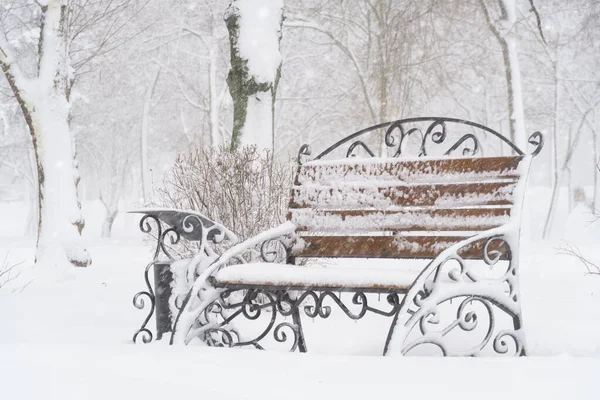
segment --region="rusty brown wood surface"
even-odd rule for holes
[[[288,219],[297,225],[297,231],[338,232],[409,231],[481,231],[490,229],[500,226],[509,221],[511,210],[508,206],[499,208],[472,208],[450,209],[407,209],[399,211],[357,210],[333,210],[291,209],[288,215]]]
[[[294,256],[299,257],[361,258],[411,258],[430,259],[434,258],[447,248],[466,238],[459,236],[300,236],[305,245],[294,252]],[[485,241],[478,241],[461,249],[457,254],[466,259],[483,259]],[[500,251],[504,259],[508,256],[499,241],[492,241],[487,251]]]
[[[462,179],[473,181],[493,178],[518,178],[518,166],[524,156],[510,156],[506,157],[470,158],[425,160],[411,160],[383,161],[379,163],[362,162],[358,161],[354,164],[343,163],[339,164],[307,165],[299,167],[296,182],[302,183],[316,181],[323,183],[333,180],[366,180],[377,179],[402,180],[408,183],[426,180],[439,180],[441,176],[454,181]]]
[[[482,182],[475,183],[407,185],[384,187],[357,187],[353,185],[342,185],[335,188],[298,186],[293,187],[290,208],[305,208],[325,209],[344,208],[348,209],[365,208],[384,209],[393,206],[407,207],[412,206],[436,206],[441,207],[511,205],[513,201],[513,192],[516,182]]]

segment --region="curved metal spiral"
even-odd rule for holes
[[[499,354],[508,354],[510,349],[510,345],[506,340],[508,337],[514,345],[514,355],[519,356],[525,354],[524,344],[521,335],[517,333],[513,330],[503,330],[497,334],[493,342],[493,347],[495,352]]]
[[[261,257],[264,262],[269,263],[274,263],[278,261],[283,261],[287,258],[288,252],[287,247],[280,238],[275,239],[270,239],[265,241],[261,244],[260,251]]]
[[[203,232],[203,222],[197,215],[189,214],[182,220],[181,224],[183,231],[189,234],[194,233],[198,228],[200,237],[204,237]],[[193,224],[191,220],[195,220],[198,224]]]
[[[139,329],[134,334],[132,339],[135,344],[139,335],[142,334],[142,339],[143,343],[150,343],[153,339],[153,335],[151,331],[146,328],[147,325],[154,313],[155,307],[155,296],[148,276],[150,268],[154,266],[154,261],[146,266],[144,278],[148,290],[139,292],[133,297],[133,306],[139,309],[145,309],[145,303],[142,296],[146,296],[150,301],[150,307],[147,316]]]
[[[305,158],[310,156],[311,154],[311,149],[309,145],[307,144],[303,144],[300,148],[298,152],[297,158],[299,165],[301,165],[306,161]]]
[[[280,343],[283,343],[287,341],[287,335],[283,329],[286,328],[290,329],[293,335],[292,345],[289,351],[291,352],[295,351],[298,347],[300,336],[299,327],[290,323],[286,322],[282,322],[276,326],[273,332],[273,336],[276,341]]]
[[[447,132],[446,123],[442,119],[434,121],[428,128],[423,136],[421,146],[420,152],[419,156],[427,156],[427,139],[431,136],[431,141],[436,144],[440,144],[444,142],[447,136]],[[437,126],[441,127],[441,131],[436,130]]]
[[[528,143],[534,146],[535,146],[533,152],[532,150],[531,154],[533,157],[537,156],[541,151],[544,145],[544,140],[542,132],[536,131],[528,138]]]
[[[157,240],[156,246],[153,258],[153,260],[157,260],[161,248],[162,238],[162,225],[159,219],[155,216],[151,214],[147,214],[140,219],[139,227],[142,232],[146,233],[151,234],[152,230],[152,226],[149,221],[150,220],[154,221],[157,226],[157,231],[158,231],[156,236]]]
[[[159,241],[160,248],[165,255],[172,260],[175,258],[167,251],[165,244],[165,240],[169,237],[170,239],[171,245],[175,245],[175,244],[179,243],[180,239],[181,239],[181,235],[176,228],[169,228],[164,231],[160,240]]]

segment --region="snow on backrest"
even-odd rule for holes
[[[510,217],[514,191],[519,176],[518,168],[523,156],[508,157],[441,159],[349,159],[333,161],[313,161],[299,167],[293,188],[288,217],[302,230],[313,235],[337,233],[348,235],[390,231],[394,232],[435,231],[479,231],[489,229],[506,223]]]

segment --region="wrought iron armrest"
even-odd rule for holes
[[[229,246],[238,243],[239,239],[234,233],[222,225],[197,212],[168,209],[143,209],[130,211],[130,213],[146,214],[140,219],[140,228],[142,232],[150,234],[156,238],[156,246],[154,254],[154,261],[159,258],[161,251],[169,259],[174,259],[170,251],[172,247],[178,244],[182,238],[191,242],[196,242],[199,247],[192,252],[205,253],[210,256],[217,254],[216,246],[227,241]]]
[[[272,245],[285,249],[287,255],[294,244],[296,226],[289,221],[279,226],[264,232],[243,242],[239,243],[225,251],[219,258],[207,267],[198,270],[199,264],[190,263],[187,269],[194,269],[200,273],[186,297],[175,322],[171,343],[188,343],[191,339],[199,334],[199,330],[210,329],[209,325],[197,327],[197,318],[218,296],[221,290],[213,288],[209,278],[213,276],[222,268],[232,263],[244,263],[251,261],[244,258],[244,254],[260,246],[260,256],[264,262],[276,262],[279,254],[273,251]]]
[[[443,355],[476,356],[490,350],[499,354],[511,353],[524,356],[526,352],[521,316],[518,267],[518,225],[511,223],[504,226],[492,229],[462,241],[444,251],[426,267],[413,283],[402,303],[388,334],[384,354],[403,355],[420,346],[437,347]],[[484,329],[476,338],[475,344],[466,349],[455,349],[456,345],[448,337],[450,332],[467,333],[474,332],[478,324]],[[478,241],[484,241],[482,258],[483,264],[464,260],[459,254],[461,249]],[[496,317],[501,314],[507,315],[512,322],[512,329],[496,330]]]
[[[143,214],[139,224],[141,231],[147,233],[156,239],[156,245],[152,261],[146,266],[144,276],[147,289],[139,292],[134,296],[133,305],[139,309],[144,309],[146,305],[145,299],[150,302],[147,315],[141,326],[134,334],[133,341],[136,342],[141,333],[142,342],[148,343],[153,340],[153,335],[147,326],[154,313],[157,302],[157,296],[161,296],[161,289],[158,283],[161,272],[156,270],[157,266],[167,264],[175,260],[174,253],[178,252],[181,258],[185,258],[181,253],[194,255],[193,262],[206,265],[217,259],[220,253],[229,245],[235,245],[239,241],[236,235],[222,225],[197,212],[168,209],[143,209],[129,212]],[[192,283],[195,275],[193,271],[187,276],[188,288]],[[151,270],[154,270],[154,281],[157,287],[153,289],[152,280],[150,276]],[[161,251],[170,261],[161,261]],[[180,243],[182,238],[188,241]],[[159,338],[162,332],[157,332]],[[194,244],[189,246],[190,242]]]

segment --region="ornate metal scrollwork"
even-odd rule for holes
[[[387,302],[390,307],[389,311],[370,305],[366,293],[353,291],[351,302],[357,309],[353,311],[342,301],[341,293],[325,290],[321,291],[308,289],[303,291],[295,299],[285,287],[264,286],[248,289],[231,287],[222,289],[218,297],[200,312],[191,333],[209,346],[228,347],[244,347],[249,346],[259,349],[265,349],[265,342],[272,341],[289,344],[289,351],[307,351],[300,316],[301,310],[309,318],[329,318],[332,310],[330,305],[325,305],[325,300],[329,299],[335,304],[350,318],[356,320],[361,319],[369,312],[388,317],[392,317],[397,314],[400,304],[398,292],[387,294]],[[261,321],[265,327],[251,338],[242,336],[236,328],[236,320]],[[241,293],[243,293],[243,300],[236,302],[231,300]],[[292,316],[292,321],[282,321],[277,318],[278,314],[284,318]],[[290,330],[291,336],[286,335],[284,329]]]
[[[477,123],[460,119],[440,117],[421,117],[400,120],[381,124],[361,130],[337,142],[316,156],[314,160],[321,159],[338,149],[347,149],[344,153],[347,158],[356,156],[357,151],[362,149],[367,156],[376,157],[372,143],[382,143],[390,150],[388,154],[395,158],[407,155],[406,143],[409,138],[414,139],[419,151],[412,155],[420,157],[438,155],[450,155],[475,156],[482,153],[482,139],[486,137],[497,139],[511,150],[516,155],[526,154],[507,138],[496,131]],[[530,155],[537,156],[543,147],[543,138],[541,133],[537,132],[529,137],[529,143],[537,147]],[[303,145],[300,149],[298,157],[301,165],[310,154],[308,145]],[[382,138],[380,132],[385,132]]]
[[[435,347],[445,356],[475,356],[489,353],[522,355],[526,354],[522,325],[516,261],[513,260],[510,240],[502,234],[497,233],[486,237],[473,240],[484,240],[482,260],[484,265],[479,265],[472,261],[467,262],[460,257],[458,248],[450,255],[433,261],[419,276],[404,299],[390,331],[386,345],[386,352],[399,353],[404,355],[420,348]],[[469,335],[471,343],[467,349],[457,349],[457,337],[461,332]],[[511,329],[497,331],[499,318],[512,324]],[[465,344],[465,336],[460,336],[461,345]],[[454,318],[449,317],[454,312]],[[469,245],[472,241],[463,245]]]
[[[157,298],[152,288],[149,275],[151,267],[155,265],[164,254],[170,261],[181,255],[173,253],[180,251],[175,246],[181,243],[184,238],[190,243],[195,243],[193,254],[201,254],[208,258],[215,259],[219,253],[217,246],[227,239],[233,243],[237,243],[237,237],[231,232],[218,223],[212,221],[198,213],[165,209],[143,210],[136,212],[145,214],[140,220],[140,228],[142,232],[149,234],[157,240],[154,250],[153,262],[145,268],[145,278],[147,290],[139,292],[134,296],[133,303],[136,308],[142,309],[146,306],[144,298],[150,301],[150,309],[140,329],[133,336],[134,343],[141,336],[144,343],[152,342],[154,335],[147,326],[150,320],[155,313]],[[181,305],[180,299],[175,299],[175,305]],[[194,277],[191,273],[190,280]]]
[[[154,215],[148,214],[143,217],[140,220],[139,226],[141,231],[148,234],[152,235],[153,228],[149,221],[153,221],[156,224],[157,232],[156,236],[158,240],[156,246],[153,259],[155,260],[157,259],[161,249],[161,244],[164,239],[162,232],[162,225],[159,219]]]
[[[138,292],[133,299],[133,306],[139,309],[144,309],[146,305],[143,296],[147,297],[150,302],[150,307],[147,316],[139,329],[134,334],[132,339],[134,343],[137,343],[138,336],[141,335],[143,343],[150,343],[153,339],[153,333],[146,327],[154,313],[155,307],[155,295],[149,279],[149,269],[154,266],[154,261],[146,266],[144,277],[147,288],[147,291]]]
[[[284,330],[289,328],[292,334],[290,344],[290,351],[295,351],[300,341],[301,329],[299,325],[285,321],[277,323],[277,311],[283,307],[281,303],[285,295],[283,291],[272,291],[261,289],[228,289],[221,290],[217,298],[200,312],[192,329],[192,334],[210,346],[223,347],[245,347],[249,346],[259,349],[264,349],[260,342],[270,336],[277,342],[284,343],[290,339]],[[234,327],[233,321],[239,318],[251,321],[260,320],[262,316],[266,316],[266,320],[262,321],[266,326],[252,337],[242,337]],[[243,296],[241,301],[235,302],[229,301],[239,295]]]

